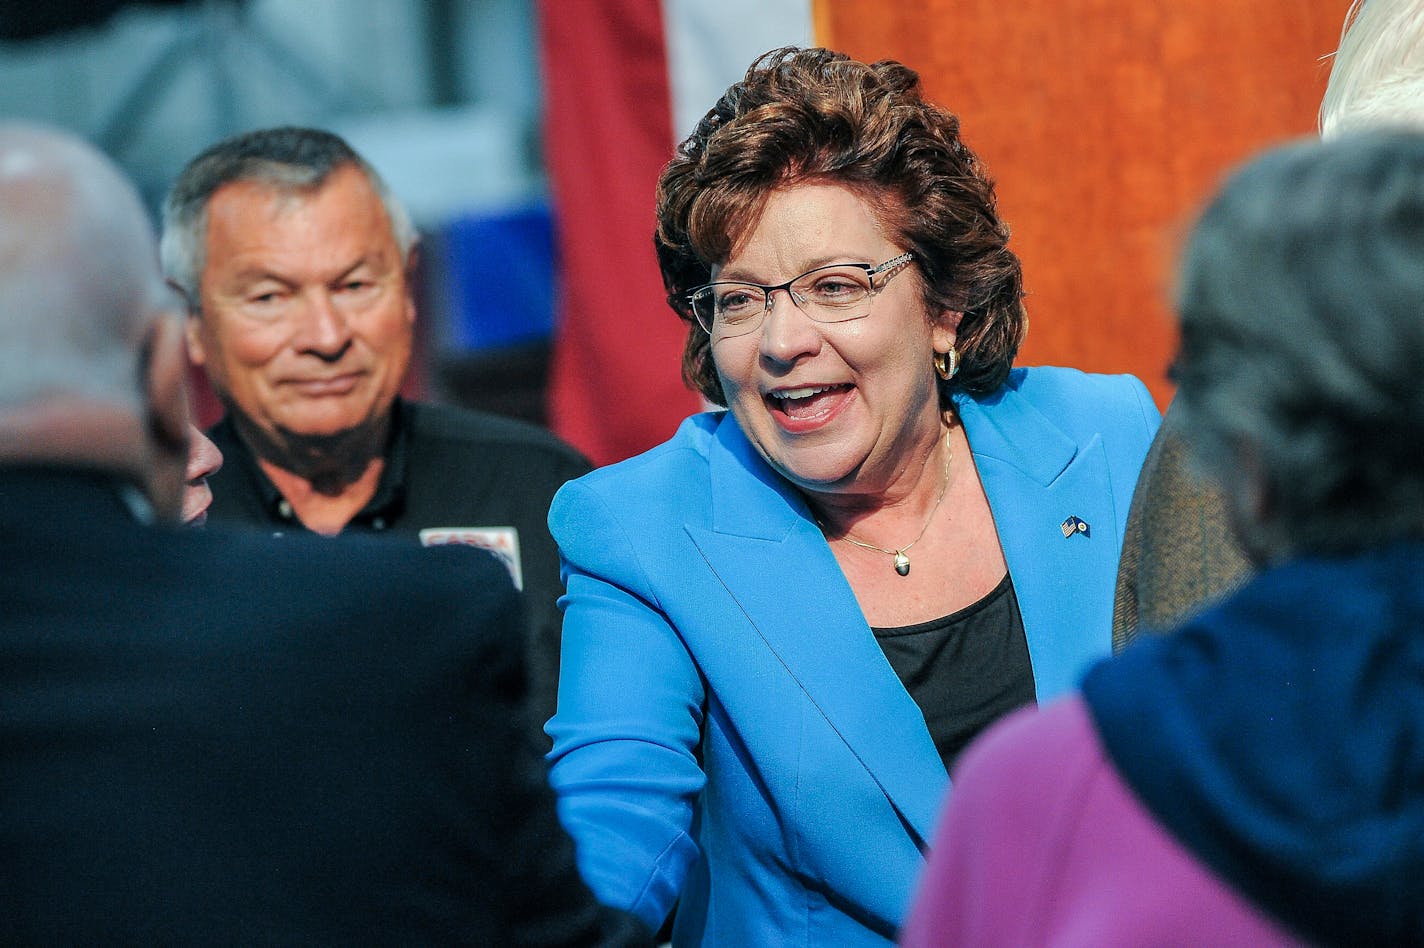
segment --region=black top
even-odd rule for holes
[[[449,407],[398,400],[395,404],[385,467],[372,500],[353,519],[343,533],[377,533],[422,542],[461,542],[488,547],[492,545],[518,578],[525,595],[533,711],[539,725],[552,715],[555,707],[561,618],[556,599],[562,594],[558,550],[547,528],[547,512],[554,493],[562,484],[591,470],[587,461],[574,449],[543,429],[507,418]],[[229,415],[208,432],[225,457],[224,467],[210,482],[214,498],[209,513],[210,523],[253,525],[275,533],[308,532],[242,440]]]
[[[531,945],[649,944],[635,919],[600,907],[579,877],[572,843],[559,824],[543,758],[517,723],[526,693],[517,599],[502,567],[471,549],[423,549],[360,537],[333,542],[296,534],[277,544],[259,534],[140,525],[123,499],[132,488],[102,472],[0,467],[0,900],[0,945]]]
[[[1023,622],[1012,583],[1007,572],[996,588],[980,600],[949,616],[909,626],[871,629],[894,670],[920,709],[948,772],[960,752],[987,726],[1014,709],[1037,700]]]

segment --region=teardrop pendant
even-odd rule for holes
[[[894,566],[897,573],[902,577],[908,575],[910,568],[910,561],[907,555],[901,551],[895,551]]]

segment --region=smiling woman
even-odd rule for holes
[[[1021,275],[984,169],[960,139],[957,118],[920,97],[916,74],[899,63],[863,64],[825,50],[781,50],[762,56],[681,145],[659,181],[656,245],[670,304],[688,325],[684,376],[723,411],[693,416],[667,445],[569,484],[556,498],[549,520],[566,560],[566,615],[552,776],[587,879],[600,897],[660,925],[675,903],[674,944],[882,944],[896,934],[953,760],[982,728],[1011,709],[1064,692],[1093,659],[1109,654],[1112,589],[1127,502],[1159,416],[1140,381],[1051,368],[1012,369],[1025,326]]]

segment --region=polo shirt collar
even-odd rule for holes
[[[392,407],[391,425],[385,452],[385,465],[372,498],[351,520],[348,526],[367,526],[380,519],[391,525],[403,512],[405,507],[412,407],[398,396]],[[242,444],[242,450],[228,460],[242,468],[255,486],[263,509],[274,523],[300,525],[289,503],[262,469],[255,454],[240,436],[230,410],[217,425],[232,443]]]

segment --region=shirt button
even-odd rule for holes
[[[289,501],[284,498],[278,503],[278,513],[280,517],[286,520],[291,520],[293,516],[293,508]]]
[[[378,531],[386,529],[387,524],[384,518],[380,517],[377,517],[372,520],[371,525],[373,529]]]

